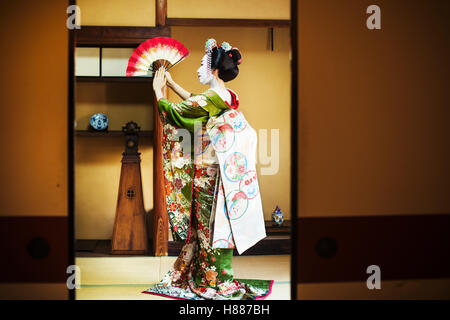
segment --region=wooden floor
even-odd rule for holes
[[[77,257],[76,264],[80,267],[81,275],[81,288],[76,291],[76,299],[83,300],[99,299],[104,300],[114,299],[125,300],[159,300],[168,298],[140,293],[159,281],[174,263],[176,257]],[[233,258],[233,266],[235,278],[242,278],[274,280],[272,294],[266,299],[290,300],[290,255],[272,255],[270,256],[238,256]]]

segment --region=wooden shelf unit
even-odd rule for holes
[[[265,221],[267,237],[250,249],[243,253],[243,255],[282,255],[291,253],[291,221],[287,220],[283,224],[282,226],[274,226],[272,221]],[[103,257],[112,256],[110,252],[111,244],[111,240],[76,240],[76,257]],[[168,256],[178,256],[184,244],[184,241],[168,241]],[[234,255],[238,255],[237,251],[234,249]],[[145,256],[151,255],[150,253],[142,255]]]
[[[76,76],[76,81],[81,82],[119,82],[134,83],[149,82],[151,83],[153,78],[151,77],[135,77],[115,76]]]
[[[81,137],[123,137],[124,133],[120,130],[97,131],[85,130],[76,130],[76,136]],[[139,131],[138,135],[141,137],[148,137],[152,138],[153,136],[153,131],[147,130],[141,130],[143,131]]]
[[[265,226],[267,235],[280,235],[289,236],[291,233],[291,221],[289,220],[284,221],[282,225],[281,226],[277,225],[276,225],[271,221],[267,221],[266,219],[265,224]]]
[[[166,18],[166,22],[168,26],[197,26],[206,27],[204,26],[213,27],[251,27],[274,28],[286,28],[290,27],[290,20],[262,19],[217,19],[195,18]]]
[[[134,27],[112,26],[82,26],[82,28],[75,31],[75,45],[78,47],[93,47],[136,47],[143,42],[151,38],[163,36],[170,37],[170,27]]]
[[[100,48],[100,59],[101,59],[103,48],[135,48],[145,41],[151,38],[163,36],[170,37],[171,33],[170,27],[163,26],[151,27],[133,27],[111,26],[84,26],[74,32],[74,47],[95,47]],[[168,216],[165,207],[164,185],[160,182],[163,181],[162,158],[162,146],[159,141],[161,138],[161,125],[157,111],[154,107],[154,130],[150,131],[146,130],[138,132],[141,137],[147,137],[152,139],[154,147],[153,179],[154,189],[153,191],[155,203],[154,212],[154,219],[160,221],[160,226],[156,225],[153,229],[153,239],[159,239],[154,243],[152,252],[148,253],[158,256],[167,255],[167,249],[168,245],[167,236]],[[100,60],[99,71],[99,76],[75,76],[76,82],[110,82],[133,83],[141,83],[152,82],[152,78],[146,77],[102,76],[102,64]],[[125,136],[121,130],[111,130],[107,132],[94,132],[90,130],[76,130],[76,137],[121,137]]]

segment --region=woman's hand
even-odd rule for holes
[[[169,87],[173,87],[173,86],[175,83],[172,78],[170,73],[167,70],[165,73],[165,77],[168,85]]]
[[[165,67],[161,67],[155,72],[153,80],[153,88],[155,92],[156,99],[158,100],[164,97],[162,93],[162,88],[167,84],[174,91],[184,100],[188,99],[192,95],[174,82],[169,72],[165,71]]]
[[[174,81],[173,80],[170,73],[166,71],[165,73],[165,77],[167,82],[167,85],[184,100],[188,99],[191,95],[190,93],[185,90]]]
[[[167,78],[166,80],[165,73],[165,69],[164,67],[160,67],[155,73],[153,79],[153,88],[156,94],[158,92],[156,91],[161,91],[162,89],[166,84]]]
[[[165,68],[161,67],[154,73],[153,82],[153,87],[157,101],[164,97],[162,92],[162,88],[164,87],[166,83],[165,72]]]

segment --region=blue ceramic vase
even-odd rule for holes
[[[283,213],[280,209],[278,205],[277,205],[275,209],[272,213],[272,219],[275,225],[281,226],[283,224],[284,220]]]
[[[105,114],[101,113],[97,113],[93,115],[92,115],[90,119],[90,126],[95,130],[99,131],[103,131],[107,129],[109,121],[107,116]]]

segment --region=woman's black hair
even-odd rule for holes
[[[234,48],[228,51],[226,51],[220,47],[219,48],[215,47],[212,51],[211,60],[211,69],[219,69],[219,75],[218,73],[219,78],[226,82],[233,80],[237,76],[239,72],[238,64],[240,64],[242,57],[239,51]]]

